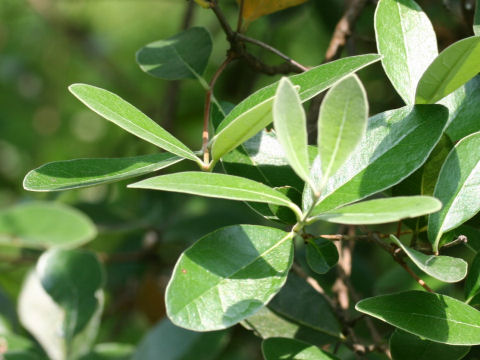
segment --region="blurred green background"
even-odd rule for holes
[[[107,259],[107,303],[98,342],[112,341],[136,344],[153,324],[164,317],[163,293],[171,270],[181,251],[204,234],[225,225],[239,223],[259,223],[263,222],[245,204],[125,188],[126,182],[60,193],[28,193],[22,189],[22,179],[29,170],[51,161],[89,157],[123,157],[157,152],[155,147],[127,133],[88,110],[67,91],[68,84],[82,82],[111,90],[139,108],[193,149],[200,149],[204,91],[194,79],[171,83],[153,78],[142,72],[135,63],[135,52],[147,43],[174,35],[182,29],[184,22],[207,27],[214,38],[214,52],[205,76],[208,80],[224,59],[228,46],[220,27],[212,13],[195,5],[188,21],[188,2],[184,0],[0,0],[0,210],[18,203],[36,199],[57,201],[75,206],[89,215],[99,228],[99,235],[88,247]],[[322,63],[332,32],[346,5],[343,0],[311,0],[301,6],[283,11],[256,21],[249,28],[248,35],[273,45],[304,65],[313,66]],[[18,328],[14,308],[23,277],[34,262],[27,260],[38,253],[0,248],[0,312]],[[462,12],[458,1],[418,1],[434,23],[441,49],[456,40],[471,34],[464,19],[472,14]],[[218,99],[237,103],[254,90],[272,82],[274,78],[254,73],[244,63],[233,63],[223,74],[215,90]],[[402,102],[388,82],[379,63],[359,72],[368,92],[371,114],[401,106]],[[345,50],[345,55],[376,52],[373,25],[375,2],[371,1],[365,9]],[[218,359],[259,359],[260,340],[238,325],[227,347],[218,355]],[[368,263],[372,252],[368,245],[360,245],[357,252],[364,259],[355,264],[354,280],[368,293],[373,285],[367,279],[382,268]],[[236,21],[238,7],[234,0],[221,0],[220,4],[232,24]],[[280,62],[274,56],[252,47],[252,51],[270,63]],[[171,169],[194,169],[190,164],[180,164]]]

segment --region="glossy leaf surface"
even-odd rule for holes
[[[390,235],[390,239],[405,252],[405,253],[422,271],[435,278],[448,283],[458,282],[464,278],[467,274],[468,264],[463,259],[446,256],[427,255],[416,250],[407,247],[400,242],[394,235]]]
[[[131,185],[128,187],[178,192],[204,196],[236,200],[270,203],[289,207],[294,206],[287,196],[261,183],[244,178],[235,176],[222,174],[201,172],[183,172],[181,173],[170,174],[147,179]]]
[[[179,157],[168,153],[163,153],[125,158],[110,158],[80,159],[54,162],[46,164],[36,169],[29,172],[24,179],[23,185],[26,190],[35,191],[58,191],[105,184],[147,174],[169,166],[183,160]]]
[[[440,53],[439,55],[426,70],[419,81],[416,93],[416,103],[423,104],[430,103],[434,103],[450,94],[468,81],[480,72],[480,63],[478,60],[480,57],[480,36],[474,36],[459,41],[453,44]]]
[[[48,248],[53,246],[72,247],[76,247],[85,244],[94,238],[97,233],[95,226],[91,220],[85,215],[79,211],[66,205],[57,203],[39,202],[32,202],[14,206],[6,209],[0,212],[0,244],[2,244],[32,248]]]
[[[153,42],[140,49],[136,55],[136,60],[142,70],[151,75],[158,78],[170,80],[175,80],[187,78],[195,78],[203,74],[207,65],[213,46],[211,37],[206,28],[200,27],[192,27],[182,32],[165,40]]]
[[[431,23],[427,16],[414,0],[382,0],[378,3],[375,15],[375,26],[376,40],[379,53],[383,55],[382,64],[385,71],[393,86],[406,104],[411,105],[415,103],[415,94],[418,82],[425,71],[438,54],[436,36]]]
[[[336,246],[330,241],[325,239],[319,238],[309,239],[306,246],[306,260],[310,268],[315,272],[320,274],[324,274],[328,272],[331,268],[337,264],[339,256]]]
[[[379,224],[393,222],[406,218],[412,218],[432,213],[438,211],[442,206],[441,202],[432,197],[426,196],[412,196],[408,197],[394,197],[370,200],[342,207],[313,217],[313,220],[321,220],[335,223],[356,225],[365,224]]]
[[[393,360],[408,360],[412,359],[419,360],[428,360],[432,359],[439,360],[460,360],[470,351],[470,347],[462,346],[453,346],[427,340],[421,338],[415,335],[397,329],[390,338],[390,349]]]
[[[285,282],[293,258],[292,234],[271,228],[251,225],[235,225],[220,229],[203,237],[181,255],[176,265],[166,293],[167,314],[174,323],[185,328],[197,331],[207,331],[227,328],[250,316],[267,303],[278,292]]]
[[[438,180],[434,192],[434,196],[444,203],[442,210],[429,216],[428,231],[428,237],[433,246],[434,251],[438,251],[439,243],[442,234],[459,226],[479,212],[480,206],[480,133],[475,133],[461,140],[449,154],[440,172]]]
[[[161,354],[161,360],[185,360],[183,359],[213,360],[217,358],[218,354],[226,344],[228,340],[228,332],[224,331],[201,333],[190,331],[173,325],[170,320],[165,319],[160,322],[146,334],[136,350],[132,360],[157,360]]]
[[[217,130],[217,134],[212,141],[212,156],[215,161],[219,160],[222,156],[235,148],[262,130],[273,121],[272,112],[273,100],[278,84],[277,82],[257,91],[238,104],[225,118],[219,126]],[[290,81],[296,86],[300,86],[299,95],[302,102],[306,101],[325,90],[344,77],[365,67],[379,60],[379,56],[372,54],[351,57],[342,59],[321,65],[306,72],[289,77]]]
[[[79,100],[96,113],[130,133],[163,149],[173,154],[198,162],[201,162],[190,149],[180,141],[135,107],[116,95],[108,91],[94,86],[83,84],[74,84],[68,88]]]
[[[278,140],[284,150],[287,160],[298,176],[308,183],[309,181],[309,160],[307,147],[308,137],[307,139],[306,116],[298,93],[288,78],[282,78],[279,83],[273,105],[273,120]]]
[[[460,301],[448,296],[420,291],[408,291],[405,292],[365,299],[356,304],[356,309],[361,312],[370,315],[408,332],[429,340],[452,345],[480,345],[480,312]]]
[[[271,338],[263,341],[262,344],[262,351],[265,360],[278,360],[287,359],[310,360],[338,360],[338,358],[333,355],[328,353],[313,345],[302,342],[297,340],[284,338]]]
[[[317,142],[319,154],[321,160],[322,176],[324,181],[338,170],[342,164],[346,161],[364,136],[366,131],[368,115],[368,107],[367,96],[364,88],[357,76],[353,75],[347,77],[335,85],[329,90],[322,103],[320,109],[318,121],[318,137]]]
[[[319,204],[314,209],[316,215],[363,198],[383,190],[400,182],[421,166],[426,160],[440,138],[449,113],[445,107],[437,105],[422,106],[407,107],[385,112],[370,118],[365,136],[361,141],[354,153],[328,181],[322,193]],[[304,201],[304,206],[308,205],[308,197]]]

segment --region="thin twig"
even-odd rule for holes
[[[236,38],[256,45],[265,49],[275,54],[280,57],[287,62],[298,68],[299,70],[304,71],[308,71],[309,69],[308,67],[304,66],[291,58],[277,49],[259,40],[252,38],[251,38],[240,33],[236,33]]]
[[[337,24],[333,34],[328,48],[326,54],[325,61],[327,62],[337,58],[340,54],[347,41],[348,37],[351,35],[356,22],[366,4],[367,4],[368,0],[353,0],[346,10],[339,22]]]
[[[242,29],[243,21],[243,20],[244,0],[240,0],[239,9],[239,11],[237,23],[237,33],[240,33]]]
[[[220,66],[215,73],[209,85],[209,89],[207,90],[205,103],[204,116],[204,120],[202,136],[202,141],[203,161],[205,166],[208,167],[209,161],[208,143],[209,139],[209,125],[211,102],[213,93],[216,82],[219,77],[228,65],[235,57],[234,53],[230,53],[225,60]]]
[[[461,244],[467,244],[468,242],[468,238],[464,235],[459,235],[457,239],[453,240],[453,241],[442,246],[442,248],[447,248],[455,246]]]

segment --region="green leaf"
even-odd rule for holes
[[[338,338],[333,337],[322,332],[317,331],[310,327],[306,326],[285,318],[273,311],[268,307],[263,307],[257,312],[246,319],[241,323],[244,327],[255,332],[259,336],[264,339],[275,337],[292,338],[308,342],[315,345],[320,346],[338,341]]]
[[[470,347],[460,346],[453,346],[427,340],[426,340],[414,335],[397,329],[390,338],[390,349],[393,360],[429,360],[433,359],[438,360],[460,360],[470,351]]]
[[[409,248],[401,243],[400,240],[393,235],[390,235],[390,239],[405,252],[406,255],[423,271],[429,275],[444,282],[451,283],[457,282],[465,278],[467,274],[468,264],[462,259],[453,257],[445,256],[426,255],[416,250]]]
[[[465,298],[467,303],[470,303],[471,300],[480,293],[480,254],[477,253],[471,265],[466,279],[465,286]]]
[[[132,345],[128,344],[118,343],[102,343],[96,345],[92,351],[88,354],[80,358],[80,360],[127,360],[131,359],[134,349]]]
[[[320,109],[318,121],[318,153],[321,159],[322,177],[322,182],[325,183],[332,174],[335,174],[340,167],[349,157],[364,136],[366,131],[368,115],[368,105],[366,92],[357,76],[353,75],[347,77],[332,87],[324,98]]]
[[[377,318],[403,330],[428,340],[453,345],[480,345],[480,312],[456,299],[443,295],[419,291],[409,291],[365,299],[356,304],[356,309],[361,312]]]
[[[449,113],[445,107],[438,105],[406,107],[376,115],[369,119],[366,135],[361,141],[354,153],[327,182],[319,202],[315,209],[315,215],[361,199],[386,189],[400,182],[420,167],[426,160],[440,138]],[[311,198],[304,197],[304,209],[310,205]],[[404,155],[408,153],[408,158]]]
[[[301,212],[296,205],[292,203],[287,196],[261,183],[241,177],[223,174],[200,172],[184,172],[160,176],[148,179],[129,185],[128,187],[178,192],[234,200],[259,202],[275,204],[289,207],[298,213]]]
[[[69,88],[72,94],[76,96],[79,100],[96,113],[136,136],[182,158],[186,158],[201,164],[201,160],[185,145],[180,141],[135,107],[116,95],[106,90],[86,84],[73,84]]]
[[[476,2],[475,9],[474,20],[473,29],[474,33],[476,36],[480,36],[480,0],[477,0]]]
[[[142,70],[155,77],[168,80],[174,80],[188,78],[196,78],[202,75],[207,65],[213,46],[211,37],[207,29],[203,27],[192,27],[174,36],[167,39],[154,42],[147,45],[139,50],[136,55],[136,60]]]
[[[465,138],[457,144],[448,156],[443,165],[435,188],[434,196],[444,203],[441,211],[429,216],[428,229],[428,236],[430,241],[433,245],[433,249],[436,253],[439,248],[439,244],[442,234],[459,226],[472,217],[480,211],[480,131]]]
[[[280,80],[275,97],[273,105],[273,120],[278,140],[285,152],[285,155],[289,163],[294,170],[305,182],[309,183],[309,160],[307,148],[308,143],[306,124],[306,116],[299,96],[293,84],[285,77]]]
[[[274,296],[284,284],[293,259],[293,234],[266,227],[251,225],[236,225],[220,229],[202,238],[182,254],[176,265],[166,293],[166,304],[168,317],[178,326],[197,331],[207,331],[227,328],[253,314]]]
[[[65,309],[66,314],[63,332],[67,343],[73,338],[75,334],[81,332],[88,323],[100,305],[97,292],[100,290],[104,282],[104,272],[103,268],[95,254],[91,252],[82,250],[70,250],[52,249],[42,255],[38,261],[36,271],[44,289],[58,305]]]
[[[180,328],[172,324],[169,319],[164,319],[151,329],[142,340],[131,360],[158,360],[160,354],[162,360],[212,360],[217,359],[218,355],[228,342],[228,332],[224,331],[209,332],[203,333],[195,332]]]
[[[415,104],[415,92],[419,81],[422,75],[438,54],[436,37],[431,22],[415,1],[411,0],[382,0],[378,3],[375,15],[375,25],[376,41],[379,53],[383,55],[382,65],[389,79],[396,90],[406,104],[411,105]]]
[[[435,103],[451,93],[467,82],[480,72],[480,63],[478,60],[480,57],[480,36],[474,36],[458,41],[442,51],[427,69],[419,81],[416,93],[416,103],[422,104]]]
[[[272,106],[275,92],[279,83],[275,83],[259,90],[245,99],[232,110],[225,118],[217,129],[217,134],[212,140],[212,156],[214,161],[218,161],[221,157],[262,130],[273,121],[272,112]],[[380,56],[373,54],[345,58],[319,66],[301,74],[296,75],[289,77],[290,81],[296,86],[300,86],[299,95],[302,102],[306,101],[323,91],[327,89],[338,81],[352,73],[357,71],[366,66],[379,60]]]
[[[99,328],[104,300],[103,292],[100,288],[103,284],[103,270],[94,254],[86,251],[70,251],[55,249],[45,253],[39,260],[35,271],[30,273],[23,285],[18,302],[18,312],[21,323],[37,340],[43,347],[50,359],[59,360],[66,360],[78,358],[90,352]]]
[[[70,247],[71,248],[80,246],[92,240],[96,236],[97,232],[94,224],[88,217],[79,211],[66,205],[57,203],[39,202],[31,202],[14,206],[6,209],[0,212],[0,244],[10,245],[31,248],[48,248],[54,246]]]
[[[269,308],[284,317],[295,322],[315,330],[338,338],[342,338],[341,329],[339,322],[334,312],[324,297],[316,291],[304,280],[293,273],[289,274],[287,282],[280,292],[269,304]],[[291,306],[299,300],[297,299],[302,299],[302,306]]]
[[[24,179],[23,185],[26,190],[35,191],[58,191],[105,184],[147,174],[164,168],[183,160],[179,157],[168,153],[155,154],[124,158],[107,158],[81,159],[53,162],[44,165],[29,172]]]
[[[313,217],[310,221],[322,220],[334,223],[355,225],[368,224],[380,224],[398,221],[407,218],[412,218],[432,213],[440,210],[442,205],[440,201],[432,197],[426,196],[411,196],[407,197],[396,197],[377,199],[362,202],[346,206],[314,216],[316,211],[312,212]]]
[[[270,338],[262,341],[262,352],[265,360],[280,360],[284,359],[313,360],[338,360],[338,358],[328,353],[313,345],[296,340],[285,338]]]
[[[480,130],[480,121],[477,120],[480,118],[480,107],[476,105],[480,102],[480,76],[476,76],[464,85],[441,101],[449,110],[450,115],[447,128],[445,131],[452,141],[456,142],[460,140],[464,137]]]
[[[330,241],[325,239],[319,238],[309,239],[306,246],[306,260],[310,268],[315,272],[320,274],[324,274],[328,272],[332,267],[336,265],[339,259],[339,255],[336,246]]]

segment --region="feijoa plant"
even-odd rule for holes
[[[138,51],[136,59],[142,71],[163,80],[197,79],[207,92],[202,150],[192,150],[133,105],[111,92],[88,84],[72,84],[68,90],[91,110],[130,133],[162,149],[161,153],[114,159],[83,159],[48,163],[26,174],[24,188],[33,191],[59,191],[97,185],[150,174],[181,161],[190,161],[199,170],[164,174],[133,183],[128,187],[173,192],[246,202],[260,216],[270,221],[267,225],[241,224],[224,227],[202,237],[180,256],[171,276],[165,299],[168,318],[178,327],[221,337],[221,330],[240,323],[265,339],[262,348],[265,359],[343,359],[340,347],[363,355],[375,349],[397,360],[428,358],[419,356],[426,349],[438,359],[462,359],[472,346],[480,345],[480,312],[475,308],[480,290],[480,264],[477,254],[470,268],[462,256],[444,252],[469,237],[464,225],[480,211],[480,79],[480,40],[478,16],[474,28],[477,35],[458,41],[439,53],[434,30],[425,12],[412,0],[379,0],[374,18],[378,53],[344,57],[308,69],[280,53],[286,60],[283,70],[300,72],[266,86],[232,107],[213,95],[215,82],[226,67],[236,59],[252,60],[245,47],[246,41],[266,45],[245,35],[247,25],[257,17],[304,1],[270,2],[239,1],[242,17],[236,32],[229,27],[216,0],[196,1],[217,14],[232,46],[210,84],[202,77],[214,45],[207,29],[194,26],[172,37],[149,44]],[[50,350],[49,357],[74,359],[88,351],[101,303],[102,270],[88,252],[52,249],[41,257],[35,274],[28,279],[26,287],[42,286],[55,302],[68,309],[75,308],[80,318],[68,317],[64,323],[66,355],[56,355],[59,350]],[[350,269],[344,262],[350,242],[367,240],[392,255],[392,264],[400,265],[424,288],[361,299],[349,282]],[[356,72],[378,61],[406,106],[370,116],[367,94]],[[425,276],[439,282],[456,283],[466,279],[465,298],[439,293],[421,279]],[[316,120],[317,141],[309,142],[305,104],[325,92]],[[321,221],[342,225],[336,234],[318,233],[317,226]],[[133,358],[148,359],[148,346],[155,346],[154,339],[146,338]],[[323,274],[336,267],[338,271],[335,287],[330,286]],[[154,333],[183,332],[169,324],[162,324]],[[356,321],[367,324],[371,335],[357,334]],[[82,297],[73,299],[65,284],[71,284]],[[71,276],[85,271],[85,281],[71,281]],[[377,318],[397,328],[394,332],[370,317]],[[31,330],[42,345],[46,334]],[[397,222],[398,232],[382,225]],[[256,63],[258,70],[268,72],[267,66]],[[355,311],[349,307],[349,298],[356,302]],[[30,320],[22,319],[28,330],[32,328]],[[78,265],[90,262],[87,271]],[[476,254],[479,248],[468,244]]]

